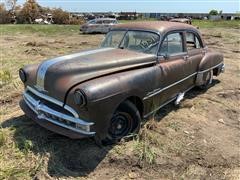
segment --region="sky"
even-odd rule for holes
[[[240,0],[118,0],[120,1],[114,0],[36,0],[42,6],[54,8],[61,8],[68,11],[73,12],[115,12],[128,11],[133,12],[131,11],[142,12],[158,12],[179,13],[208,13],[210,10],[215,9],[219,11],[221,10],[225,13],[234,13],[240,10]],[[23,4],[26,0],[17,0],[18,4]]]

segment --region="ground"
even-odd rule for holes
[[[235,179],[240,179],[240,126],[239,107],[240,93],[239,78],[240,52],[239,21],[232,24],[225,22],[221,24],[213,24],[207,22],[194,22],[196,26],[199,26],[208,47],[223,53],[225,58],[226,72],[213,80],[213,84],[207,91],[201,91],[195,88],[189,92],[178,108],[170,104],[160,110],[153,119],[149,120],[142,128],[139,136],[132,140],[124,140],[118,144],[113,146],[98,147],[92,139],[72,140],[46,130],[42,128],[25,116],[18,106],[23,87],[18,77],[18,69],[26,64],[38,63],[45,59],[69,53],[76,52],[83,49],[97,47],[105,35],[100,34],[92,35],[83,35],[78,32],[78,26],[6,25],[0,27],[1,62],[0,79],[0,179],[91,179]]]

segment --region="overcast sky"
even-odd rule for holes
[[[181,13],[179,12],[192,13],[196,12],[200,13],[202,12],[204,13],[208,12],[212,9],[223,10],[223,13],[234,13],[240,10],[240,5],[239,0],[127,0],[119,0],[121,1],[113,0],[36,0],[42,6],[54,7],[59,8],[59,7],[65,10],[73,12],[108,12],[110,11],[115,12],[126,11],[149,12],[166,12]],[[26,0],[18,0],[18,4],[23,4]]]

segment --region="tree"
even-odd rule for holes
[[[11,22],[11,15],[6,9],[5,5],[2,3],[0,5],[0,24],[12,23]]]
[[[61,8],[56,8],[58,9],[53,9],[52,11],[52,15],[54,23],[57,24],[69,24],[69,13],[66,13],[68,12],[62,10]]]
[[[25,22],[30,23],[32,24],[36,18],[40,15],[39,11],[40,7],[35,0],[28,0],[24,3],[23,7],[20,12],[18,17],[19,21],[19,22],[23,23]]]
[[[14,12],[16,5],[17,0],[5,0],[5,3],[8,10],[9,8],[9,11],[13,11]]]
[[[218,11],[213,9],[213,11],[212,9],[209,13],[209,15],[218,15]]]

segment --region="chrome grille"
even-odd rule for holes
[[[88,135],[92,135],[96,133],[94,132],[90,132],[90,126],[94,124],[91,122],[87,122],[80,119],[79,119],[78,115],[71,107],[67,106],[63,106],[63,103],[50,97],[43,94],[30,87],[27,87],[26,90],[23,95],[24,100],[30,109],[37,115],[38,119],[45,120],[57,125],[73,131]]]

